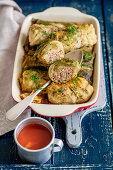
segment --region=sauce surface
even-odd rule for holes
[[[52,138],[52,134],[51,133],[47,128],[42,125],[36,124],[31,124],[26,126],[19,132],[19,133],[17,137],[17,139],[20,144],[21,145],[26,148],[29,149],[33,150],[40,149],[48,145],[50,142]]]

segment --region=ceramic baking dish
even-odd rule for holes
[[[41,20],[65,22],[87,23],[92,23],[94,26],[96,31],[97,37],[97,43],[94,50],[95,50],[96,56],[94,66],[93,82],[94,92],[92,96],[88,102],[81,104],[68,104],[64,105],[50,104],[40,104],[32,103],[30,106],[34,111],[41,115],[47,116],[51,116],[56,117],[66,116],[81,108],[86,108],[96,103],[99,93],[100,73],[100,57],[101,53],[100,46],[100,26],[98,20],[94,17],[90,15],[87,15],[81,12],[74,8],[66,7],[51,7],[53,8],[49,8],[43,12],[38,13],[34,13],[27,16],[22,26],[18,43],[17,48],[14,66],[13,76],[12,83],[12,95],[13,99],[17,102],[21,102],[19,84],[18,79],[21,73],[22,59],[23,59],[24,51],[23,46],[25,42],[27,34],[28,34],[29,26],[30,28],[32,18],[40,19]]]

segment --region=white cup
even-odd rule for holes
[[[23,120],[19,123],[15,129],[14,134],[14,139],[17,145],[18,153],[21,159],[24,161],[35,163],[40,164],[38,165],[46,163],[51,157],[51,154],[52,156],[53,152],[57,152],[61,151],[63,147],[63,143],[62,140],[58,139],[55,138],[55,133],[54,129],[50,123],[46,120],[42,118],[36,117],[29,117],[31,118],[27,118]],[[25,126],[29,125],[30,124],[39,124],[45,126],[47,128],[48,128],[52,135],[52,138],[49,144],[46,146],[40,149],[34,150],[29,149],[25,148],[21,145],[20,144],[17,139],[17,137],[19,133]],[[58,146],[53,146],[56,145]]]

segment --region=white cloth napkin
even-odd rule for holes
[[[16,48],[19,35],[20,28],[22,23],[24,19],[24,15],[23,15],[21,10],[15,2],[11,0],[0,0],[0,135],[2,135],[11,130],[13,130],[18,123],[19,122],[24,118],[29,117],[31,114],[31,110],[29,109],[25,110],[23,114],[16,120],[12,122],[7,120],[6,119],[6,113],[10,108],[16,104],[13,100],[11,94],[12,78],[13,68],[15,56]]]

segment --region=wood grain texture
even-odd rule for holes
[[[103,3],[103,11],[104,19],[105,31],[106,47],[107,60],[109,75],[110,82],[111,94],[112,110],[113,112],[113,1],[109,1],[109,4],[107,0],[104,0]]]
[[[15,2],[19,5],[22,10],[22,13],[23,11],[24,15],[27,15],[31,13],[40,12],[52,6],[52,2],[54,1],[50,0],[15,0]]]
[[[22,9],[24,14],[27,15],[31,13],[43,11],[45,9],[52,6],[70,6],[76,8],[82,12],[93,15],[93,16],[97,17],[99,21],[101,26],[102,48],[104,61],[105,79],[106,83],[107,103],[105,108],[100,111],[91,113],[84,118],[82,124],[82,129],[83,141],[81,145],[78,149],[71,149],[67,146],[66,142],[65,133],[66,133],[65,129],[66,127],[64,121],[60,118],[47,118],[53,125],[55,129],[56,135],[57,138],[61,138],[64,142],[64,146],[63,150],[59,153],[55,153],[51,159],[44,165],[39,168],[37,165],[29,164],[25,164],[18,158],[16,147],[13,138],[13,132],[10,132],[0,137],[0,168],[3,169],[44,169],[50,169],[54,170],[58,169],[62,170],[67,169],[73,170],[78,169],[102,169],[106,168],[113,169],[113,141],[112,124],[111,117],[110,88],[109,79],[110,77],[111,89],[113,84],[112,79],[112,59],[111,57],[113,52],[111,47],[113,46],[113,38],[111,41],[111,38],[113,27],[112,19],[113,3],[112,1],[102,0],[104,1],[98,0],[66,0],[15,0]],[[106,57],[106,51],[109,54]],[[108,70],[108,64],[109,66],[109,73]],[[106,34],[106,39],[104,38]],[[109,60],[106,58],[109,57]],[[104,8],[103,6],[104,3]]]

